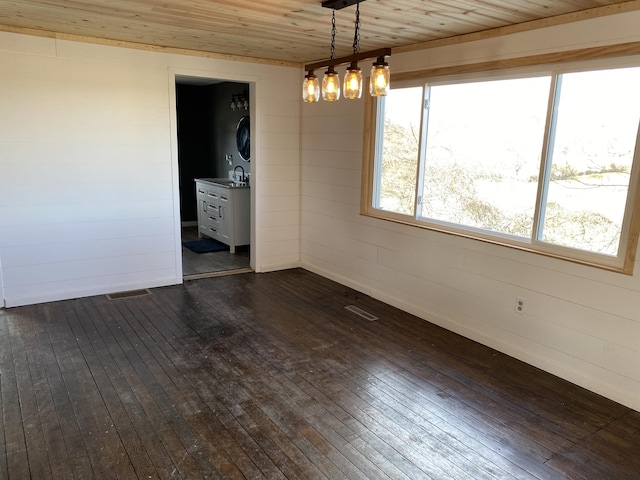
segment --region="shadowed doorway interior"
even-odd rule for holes
[[[228,178],[229,172],[240,166],[246,174],[251,172],[251,162],[241,158],[236,145],[236,127],[241,117],[250,115],[251,108],[231,108],[231,101],[240,97],[248,98],[249,84],[224,80],[198,77],[176,76],[176,102],[178,161],[180,184],[180,204],[183,278],[189,279],[252,271],[250,267],[251,245],[236,246],[234,254],[230,253],[229,247],[219,251],[197,253],[184,246],[185,243],[199,240],[198,233],[197,212],[198,204],[195,192],[195,178]]]

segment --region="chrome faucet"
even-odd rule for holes
[[[244,168],[240,165],[239,165],[234,168],[234,175],[238,168],[240,168],[242,172],[240,179],[240,182],[246,182],[246,178]]]

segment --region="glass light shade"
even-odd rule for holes
[[[338,74],[335,72],[334,67],[330,67],[325,73],[323,78],[322,89],[322,94],[323,100],[328,101],[337,101],[340,97],[340,80]]]
[[[370,94],[373,96],[385,96],[389,93],[390,79],[390,72],[388,64],[383,61],[378,60],[371,68],[370,87]]]
[[[343,87],[344,93],[344,97],[348,99],[357,99],[361,98],[362,90],[362,74],[361,70],[357,65],[351,64],[351,66],[347,68],[344,79],[344,83]]]
[[[320,86],[318,78],[312,73],[314,72],[309,72],[305,77],[303,83],[303,91],[302,93],[303,101],[309,103],[314,103],[319,101],[320,93]]]

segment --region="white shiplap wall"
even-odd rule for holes
[[[245,81],[253,84],[254,159],[252,163],[254,235],[253,266],[259,272],[298,265],[299,185],[299,69],[150,52],[6,33],[0,33],[0,232],[0,262],[4,304],[11,306],[181,282],[177,164],[175,141],[175,104],[172,92],[174,74]]]
[[[302,174],[301,265],[480,342],[493,347],[640,411],[640,264],[634,276],[626,276],[501,247],[360,216],[359,211],[363,118],[363,102],[342,101],[332,104],[302,105]],[[406,71],[639,40],[640,12],[633,12],[491,39],[396,55],[389,58],[392,72]],[[516,295],[526,298],[526,315],[515,314],[514,308]]]

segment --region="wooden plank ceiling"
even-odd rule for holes
[[[154,47],[222,54],[291,63],[305,63],[329,57],[331,10],[321,6],[322,0],[0,0],[0,30],[46,35],[92,41],[99,40],[136,43]],[[360,0],[361,33],[360,42],[362,51],[385,47],[406,47],[430,41],[563,16],[562,21],[640,8],[640,1],[592,0]],[[352,53],[355,5],[336,11],[336,57]]]

